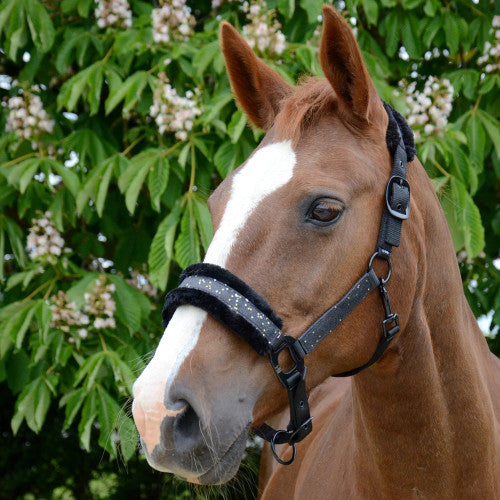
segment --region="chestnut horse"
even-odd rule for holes
[[[464,296],[453,245],[441,207],[421,163],[416,158],[407,165],[411,191],[410,218],[403,223],[401,245],[392,254],[393,276],[387,286],[394,310],[399,313],[400,330],[380,360],[354,376],[338,380],[330,376],[366,364],[380,343],[383,312],[378,294],[370,294],[305,360],[308,370],[307,383],[314,429],[297,447],[297,458],[290,467],[277,464],[266,445],[262,454],[259,495],[266,499],[383,498],[500,498],[500,361],[491,354]],[[352,32],[340,15],[330,7],[324,7],[320,60],[326,79],[310,79],[293,88],[253,53],[244,39],[227,22],[221,25],[221,43],[234,95],[254,125],[267,131],[262,143],[243,165],[224,180],[208,200],[215,232],[204,262],[226,268],[254,288],[283,320],[282,332],[295,338],[343,296],[364,272],[375,247],[385,205],[385,191],[393,162],[385,140],[389,117],[368,74]],[[239,467],[249,431],[268,421],[283,428],[288,420],[287,394],[265,359],[219,321],[194,305],[181,305],[174,313],[152,360],[135,383],[133,412],[147,459],[156,470],[171,472],[194,483],[215,484],[231,479]],[[291,448],[278,447],[283,458],[290,458]],[[376,271],[383,275],[385,264],[379,260]]]

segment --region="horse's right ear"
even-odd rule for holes
[[[244,38],[227,22],[222,22],[220,29],[220,40],[231,85],[237,101],[255,126],[267,130],[271,127],[280,108],[280,101],[292,92],[292,87],[287,83],[272,69],[256,56]]]

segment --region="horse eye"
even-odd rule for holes
[[[338,202],[334,200],[328,199],[320,199],[315,202],[312,206],[310,210],[308,215],[310,220],[317,223],[324,224],[328,224],[337,221],[340,217],[343,211],[343,206]]]

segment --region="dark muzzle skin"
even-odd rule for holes
[[[199,401],[192,390],[180,380],[172,389],[164,403],[170,414],[163,417],[159,424],[160,430],[159,442],[150,450],[146,441],[141,437],[141,444],[147,459],[151,466],[160,471],[172,473],[191,482],[203,484],[221,484],[231,479],[237,472],[245,449],[252,418],[253,402],[236,394],[231,398],[231,388],[221,388],[219,397],[212,400],[209,408],[204,407],[202,412]],[[142,418],[140,404],[134,401],[133,412],[138,428]],[[139,429],[141,436],[147,434],[144,430]]]

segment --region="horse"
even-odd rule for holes
[[[309,395],[312,424],[307,419],[307,436],[292,447],[277,447],[279,440],[264,444],[260,466],[259,495],[262,499],[385,498],[500,498],[500,362],[490,351],[464,295],[457,260],[445,217],[427,174],[418,159],[409,157],[407,166],[411,197],[401,232],[400,245],[392,252],[392,260],[379,258],[369,265],[377,275],[391,301],[382,308],[377,293],[370,293],[302,360],[308,370],[303,389]],[[257,57],[231,24],[221,23],[220,38],[228,74],[236,100],[254,125],[267,133],[253,154],[218,186],[208,200],[215,233],[202,264],[222,267],[262,297],[281,320],[280,331],[293,341],[337,302],[364,272],[375,247],[387,202],[387,188],[394,159],[386,141],[390,117],[371,80],[350,27],[334,9],[324,5],[320,60],[325,78],[310,78],[293,87]],[[287,393],[264,357],[228,325],[194,304],[182,303],[173,312],[153,358],[134,384],[133,414],[147,460],[152,467],[199,484],[221,484],[231,479],[238,470],[249,432],[269,423],[280,428],[288,422]],[[365,366],[381,344],[381,323],[391,308],[398,313],[398,332],[378,360],[349,378],[332,377]],[[278,355],[285,373],[294,362],[288,355]]]

